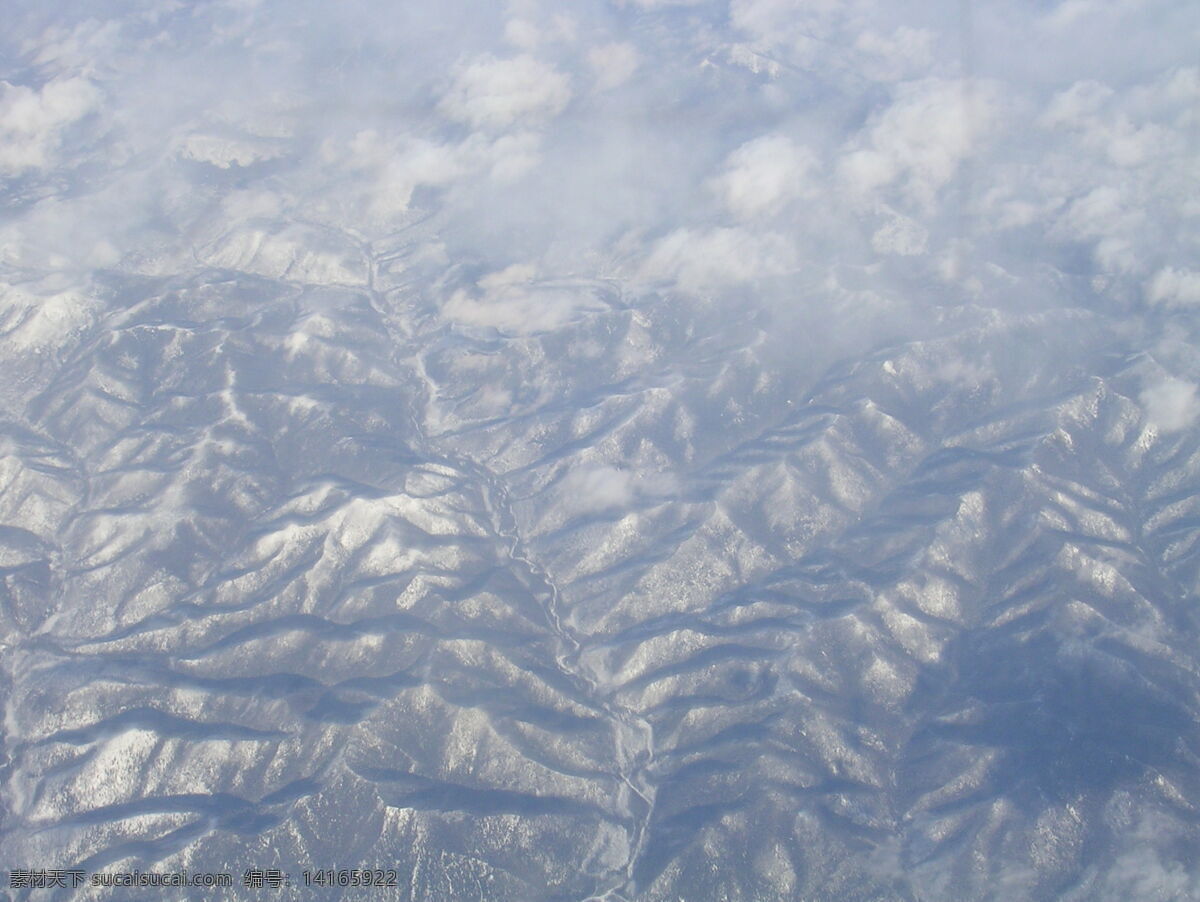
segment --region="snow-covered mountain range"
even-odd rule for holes
[[[0,860],[14,867],[218,871],[279,867],[293,876],[278,898],[304,898],[302,868],[396,868],[395,899],[1181,899],[1200,894],[1200,612],[1200,273],[1196,273],[1200,70],[1186,64],[1199,18],[1180,4],[1017,3],[1010,21],[990,7],[926,4],[900,14],[864,1],[633,2],[392,10],[240,2],[140,5],[102,15],[71,4],[17,5],[0,77]],[[63,898],[119,898],[87,886]]]

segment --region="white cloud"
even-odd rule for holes
[[[453,87],[442,100],[441,108],[450,118],[484,129],[503,129],[519,121],[537,121],[554,117],[564,109],[571,96],[569,78],[527,54],[504,60],[485,54],[460,71]]]
[[[636,469],[593,464],[583,464],[572,469],[559,484],[559,496],[565,509],[574,515],[628,509],[637,499],[669,496],[678,490],[677,480],[669,473],[640,471]]]
[[[674,282],[684,292],[701,294],[738,284],[784,274],[795,267],[794,249],[784,237],[775,233],[758,234],[743,228],[719,228],[699,232],[684,228],[673,231],[658,242],[641,268],[640,278],[653,281],[665,279]]]
[[[208,163],[222,169],[228,169],[233,166],[242,167],[278,157],[281,151],[266,142],[250,140],[243,138],[197,133],[186,136],[178,144],[178,153],[182,158],[198,162]]]
[[[1098,129],[1092,139],[1106,151],[1109,160],[1115,165],[1126,168],[1140,166],[1159,153],[1168,150],[1173,136],[1168,132],[1153,122],[1137,126],[1124,117],[1118,117],[1106,128]]]
[[[1200,399],[1197,394],[1197,385],[1175,377],[1166,377],[1159,382],[1144,389],[1139,396],[1150,424],[1162,432],[1175,432],[1191,427],[1200,419]]]
[[[1148,286],[1147,297],[1152,303],[1173,307],[1200,305],[1200,274],[1191,270],[1166,267],[1157,272]]]
[[[597,89],[602,91],[613,89],[627,82],[636,71],[639,65],[639,59],[635,46],[626,42],[614,42],[592,48],[588,54],[588,62],[595,76]]]
[[[513,264],[504,269],[490,274],[479,279],[478,284],[480,288],[489,293],[503,290],[515,286],[528,285],[537,275],[537,267],[529,262],[521,264]]]
[[[1094,80],[1089,79],[1075,82],[1068,88],[1054,95],[1041,117],[1041,124],[1048,127],[1061,125],[1072,126],[1080,126],[1092,115],[1096,113],[1113,95],[1113,89]]]
[[[1125,13],[1136,11],[1145,5],[1143,0],[1063,0],[1045,15],[1039,23],[1042,27],[1054,30],[1068,30],[1079,27],[1084,19],[1100,16],[1115,18]]]
[[[1052,227],[1052,231],[1077,240],[1094,240],[1093,257],[1107,271],[1126,272],[1135,271],[1139,263],[1139,256],[1131,239],[1142,227],[1146,213],[1145,208],[1129,195],[1126,185],[1119,188],[1101,184],[1071,201]]]
[[[880,34],[874,31],[861,32],[855,40],[854,46],[864,57],[864,68],[871,77],[884,81],[894,81],[925,73],[933,62],[933,48],[934,34],[927,29],[901,26],[889,35]]]
[[[327,186],[317,182],[308,189],[319,186],[329,197],[329,214],[348,221],[357,229],[393,221],[409,212],[414,193],[419,188],[446,188],[479,184],[482,175],[499,184],[515,182],[533,170],[541,159],[541,138],[537,132],[521,131],[499,134],[474,132],[457,143],[445,143],[420,137],[388,135],[374,129],[361,130],[348,139],[329,138],[321,146],[322,176],[328,178]]]
[[[101,190],[49,196],[30,206],[20,215],[0,225],[0,261],[17,267],[59,272],[71,272],[84,279],[92,270],[112,267],[120,263],[129,251],[157,253],[162,249],[156,246],[163,236],[146,222],[157,213],[170,208],[179,199],[173,196],[177,183],[159,176],[158,183],[139,175],[114,179]],[[169,252],[176,266],[196,263],[186,247],[174,239]],[[152,184],[157,193],[151,194]]]
[[[478,291],[462,289],[455,292],[442,308],[444,317],[465,325],[496,329],[509,333],[523,335],[549,331],[561,327],[588,310],[599,308],[594,299],[588,294],[539,283],[537,268],[532,263],[515,264],[481,278],[477,284]]]
[[[926,208],[932,207],[938,191],[953,178],[960,164],[977,149],[980,142],[996,126],[1000,112],[999,92],[994,85],[932,78],[897,86],[895,101],[870,123],[850,146],[840,166],[840,174],[851,190],[860,195],[868,195],[897,182],[912,201]]]
[[[95,66],[98,61],[119,52],[118,37],[123,25],[117,18],[104,21],[90,18],[71,27],[66,27],[57,24],[49,26],[34,38],[22,40],[22,52],[28,54],[41,69],[77,73]]]
[[[817,159],[811,151],[782,135],[766,135],[746,143],[733,152],[726,161],[725,170],[712,184],[728,209],[738,218],[746,220],[776,211],[791,201],[811,191],[810,174],[817,166]]]
[[[627,0],[636,6],[646,9],[695,6],[704,4],[710,2],[710,0]],[[625,0],[620,0],[623,4]]]
[[[1093,151],[1105,155],[1112,164],[1126,168],[1140,166],[1155,156],[1172,150],[1172,134],[1155,122],[1134,123],[1126,112],[1107,110],[1116,98],[1115,92],[1107,86],[1093,80],[1084,80],[1055,95],[1040,118],[1039,123],[1045,128],[1065,127],[1076,131]]]
[[[534,48],[542,41],[543,37],[541,30],[537,26],[525,19],[512,19],[505,24],[505,39],[513,45],[525,50],[530,50]]]
[[[734,27],[767,46],[777,46],[792,43],[806,35],[824,36],[830,24],[844,9],[843,3],[838,0],[732,0],[729,9],[730,22]]]
[[[1161,92],[1168,101],[1175,104],[1186,104],[1185,115],[1188,122],[1197,122],[1198,114],[1193,104],[1200,99],[1200,67],[1184,67],[1175,70],[1168,76]]]
[[[871,243],[873,248],[880,253],[903,256],[911,256],[924,253],[927,249],[928,232],[921,224],[910,218],[891,210],[888,221],[873,234]]]
[[[462,179],[485,163],[476,159],[481,154],[472,144],[445,144],[427,139],[389,135],[375,129],[363,129],[346,138],[332,137],[323,142],[319,156],[323,177],[328,171],[329,188],[338,209],[349,219],[360,219],[359,225],[388,221],[408,210],[415,190],[422,186],[443,187]],[[308,190],[323,188],[320,182],[314,182]]]
[[[562,481],[562,496],[575,513],[599,511],[627,507],[635,497],[634,476],[630,471],[607,466],[575,469]]]
[[[501,183],[506,183],[516,181],[536,168],[541,158],[540,150],[541,140],[537,134],[530,132],[520,132],[499,137],[482,151],[492,179]]]
[[[1086,898],[1117,902],[1124,900],[1153,900],[1157,902],[1196,898],[1200,885],[1200,875],[1177,856],[1176,850],[1183,847],[1179,838],[1185,831],[1173,818],[1160,814],[1144,815],[1135,828],[1126,832],[1112,857],[1088,868],[1097,872],[1097,879],[1080,883],[1076,890],[1063,897],[1069,902],[1081,902]]]
[[[507,42],[521,49],[529,51],[543,43],[557,41],[570,42],[575,38],[576,23],[570,16],[558,14],[551,17],[544,17],[540,25],[533,23],[529,18],[519,17],[511,19],[505,24],[504,36]],[[536,15],[536,10],[530,9],[526,11]]]
[[[0,81],[0,170],[15,173],[32,168],[45,168],[57,162],[56,154],[61,143],[63,130],[97,108],[100,92],[90,80],[80,77],[66,77],[51,80],[38,89]]]
[[[1148,300],[1163,303],[1185,303],[1187,279],[1166,274],[1155,284],[1151,274],[1166,261],[1194,256],[1184,223],[1200,213],[1194,188],[1194,143],[1188,135],[1196,119],[1191,69],[1164,67],[1162,74],[1148,80],[1126,79],[1122,85],[1116,77],[1074,79],[1068,88],[1040,101],[1034,131],[1016,129],[1005,151],[1012,159],[999,159],[990,171],[978,166],[974,173],[990,178],[996,187],[989,213],[1000,224],[1024,219],[1027,225],[1041,228],[1053,246],[1064,244],[1088,247],[1101,273],[1143,283]]]

